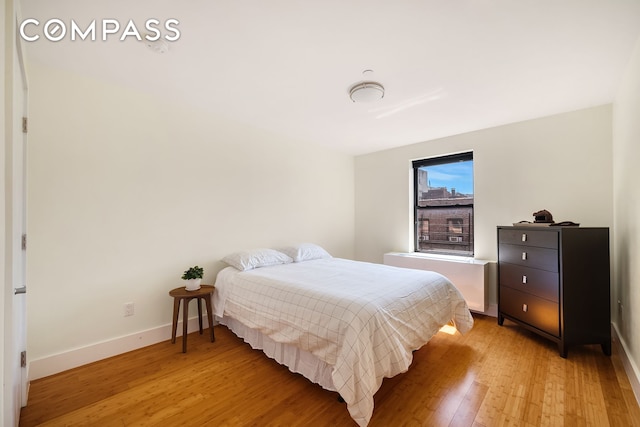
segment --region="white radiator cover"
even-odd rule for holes
[[[384,254],[384,264],[393,266],[423,270],[430,270],[442,274],[450,280],[462,294],[465,299],[470,310],[484,313],[488,310],[489,290],[489,269],[490,261],[442,256],[434,256],[415,253],[403,253],[395,252]]]

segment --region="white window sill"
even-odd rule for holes
[[[394,252],[390,255],[405,257],[447,261],[460,263],[473,264],[483,265],[491,262],[486,260],[481,260],[470,257],[455,255],[437,254],[433,254],[418,252],[411,252],[407,253],[399,252]]]

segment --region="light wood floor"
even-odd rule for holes
[[[336,393],[326,391],[249,347],[223,326],[216,326],[216,343],[210,343],[207,335],[189,334],[187,354],[182,354],[180,338],[174,346],[168,341],[32,382],[28,404],[22,411],[20,425],[79,426],[354,426],[344,403],[338,402]],[[464,336],[439,333],[425,346],[414,354],[414,362],[408,372],[386,380],[376,395],[371,427],[406,426],[640,426],[640,411],[623,368],[615,344],[612,357],[604,356],[599,346],[570,347],[567,360],[558,356],[557,346],[506,321],[504,327],[498,327],[496,319],[477,315],[474,329]]]

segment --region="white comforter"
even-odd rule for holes
[[[373,395],[379,389],[384,377],[391,377],[407,370],[412,362],[412,351],[421,347],[445,324],[452,320],[462,334],[473,327],[473,320],[461,293],[443,276],[434,272],[407,269],[335,258],[329,258],[261,268],[242,272],[232,267],[225,268],[218,274],[214,296],[214,314],[220,317],[224,315],[234,318],[279,342],[294,345],[311,353],[333,367],[332,377],[335,388],[346,402],[352,418],[361,426],[367,425],[373,413],[374,402]]]

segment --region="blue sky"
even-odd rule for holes
[[[455,188],[457,193],[473,194],[473,161],[463,161],[454,163],[425,167],[420,168],[428,170],[428,179],[430,187],[445,187],[449,189]]]

